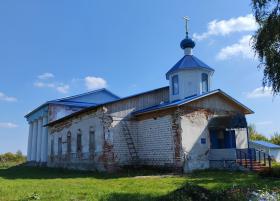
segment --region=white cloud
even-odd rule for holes
[[[49,83],[39,82],[35,82],[34,85],[35,87],[42,88],[55,88],[55,84],[53,83]]]
[[[2,92],[0,92],[0,101],[14,102],[18,100],[14,97],[8,96]]]
[[[92,90],[97,89],[104,88],[108,85],[107,84],[106,80],[100,77],[88,76],[84,78],[85,84],[88,90]]]
[[[68,93],[68,92],[70,88],[70,86],[66,84],[60,83],[56,84],[58,83],[53,83],[39,82],[35,82],[34,85],[35,87],[42,88],[50,88],[54,89],[59,92],[62,93]]]
[[[254,59],[254,53],[250,45],[251,35],[245,35],[236,43],[233,44],[225,47],[220,50],[217,55],[217,59],[220,60],[225,60],[235,56],[240,56],[244,58]]]
[[[15,124],[10,122],[0,122],[0,128],[15,128],[19,126]]]
[[[232,18],[228,20],[214,20],[209,22],[207,28],[207,32],[205,32],[201,34],[196,34],[196,33],[193,35],[194,39],[198,40],[202,40],[214,35],[223,35],[221,36],[227,35],[231,33],[237,32],[254,31],[256,30],[258,26],[253,15],[252,14],[248,14],[248,15],[235,18]]]
[[[34,86],[40,88],[51,88],[56,90],[57,92],[62,93],[68,93],[70,86],[66,84],[57,82],[47,82],[46,80],[56,77],[51,73],[45,73],[43,74],[42,74],[37,77],[39,80],[34,83]]]
[[[56,89],[58,92],[63,93],[68,93],[68,92],[70,88],[70,86],[68,85],[59,85],[61,86],[57,86]]]
[[[273,87],[260,87],[255,89],[251,92],[247,93],[247,98],[253,99],[256,98],[271,97],[273,95],[272,88]]]
[[[51,73],[45,73],[40,75],[39,74],[38,79],[44,80],[52,78],[54,78],[54,75]]]

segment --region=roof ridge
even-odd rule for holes
[[[201,69],[205,69],[209,71],[215,71],[215,70],[199,59],[196,56],[192,55],[185,55],[166,73],[166,79],[168,79],[168,76],[173,72],[180,71],[178,70],[191,69],[197,69],[195,68]]]
[[[102,88],[98,89],[86,92],[79,94],[74,95],[62,98],[52,100],[55,101],[59,101],[66,100],[74,98],[79,97],[90,94],[105,90],[107,90],[105,88]]]

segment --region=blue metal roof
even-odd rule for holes
[[[77,107],[86,107],[95,106],[99,104],[91,103],[84,102],[70,101],[48,101],[47,103],[51,104],[60,105],[72,106]]]
[[[197,68],[202,69],[200,68],[205,69],[210,71],[214,71],[214,69],[210,67],[206,64],[194,56],[192,55],[186,55],[176,63],[166,74],[166,79],[168,79],[170,73],[176,72],[176,71],[184,69],[193,69]]]
[[[280,150],[280,146],[269,142],[263,141],[252,141],[252,142],[263,146],[269,148],[279,148]]]
[[[108,93],[109,94],[117,100],[121,98],[120,97],[114,94],[108,90],[104,88],[100,88],[102,89],[99,89],[84,93],[76,95],[54,100],[48,101],[44,103],[38,107],[36,108],[32,111],[25,115],[25,119],[26,118],[35,112],[48,105],[49,104],[55,104],[72,106],[77,107],[89,107],[98,105],[97,103],[93,103],[76,101],[72,101],[70,100],[79,97],[86,96],[88,95],[97,93],[103,91]],[[107,102],[111,102],[109,101],[104,101]]]
[[[121,98],[105,88],[101,88],[101,89],[94,90],[80,94],[76,95],[63,98],[52,100],[55,101],[62,101],[71,99],[84,96],[91,94],[95,94],[95,93],[103,91],[108,93],[117,99]]]
[[[133,112],[134,115],[139,115],[141,114],[159,110],[170,108],[183,105],[184,104],[188,103],[201,98],[214,94],[219,93],[223,95],[231,100],[246,110],[247,110],[247,114],[249,114],[253,113],[253,111],[230,96],[221,90],[219,89],[218,89],[199,95],[195,95],[184,98],[186,99],[170,102],[172,103],[165,103],[154,106],[140,110]]]

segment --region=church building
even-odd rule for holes
[[[169,84],[168,86],[121,98],[106,90],[102,89],[71,97],[47,102],[25,116],[30,125],[28,141],[28,163],[35,165],[45,165],[52,167],[104,171],[116,171],[125,166],[133,166],[140,167],[149,166],[177,171],[190,172],[197,169],[218,168],[229,168],[238,167],[237,158],[237,149],[248,149],[248,130],[245,116],[254,112],[220,89],[212,89],[212,78],[215,70],[193,55],[192,51],[196,43],[190,38],[186,28],[186,37],[182,40],[180,45],[184,52],[184,56],[166,73],[165,77]]]

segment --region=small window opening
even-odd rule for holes
[[[179,84],[178,75],[174,75],[172,78],[172,94],[174,95],[178,95],[179,93]]]
[[[67,136],[67,153],[70,154],[71,152],[71,133],[72,132],[68,131]]]
[[[82,151],[82,134],[80,129],[79,128],[77,135],[77,153],[81,153]]]
[[[51,142],[51,154],[50,152],[51,156],[54,156],[54,139],[52,137]]]
[[[91,127],[89,133],[89,150],[90,152],[94,152],[95,150],[95,132],[93,127]]]
[[[208,80],[208,74],[204,73],[202,75],[202,93],[205,93],[209,91]]]
[[[58,155],[61,156],[62,156],[62,137],[59,137],[58,140]]]

